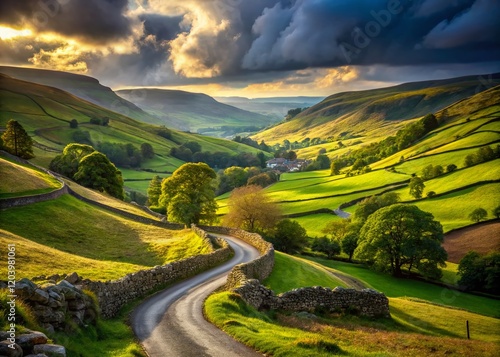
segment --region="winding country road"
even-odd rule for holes
[[[220,286],[224,284],[228,273],[234,265],[253,260],[259,256],[258,251],[250,245],[235,238],[223,235],[218,236],[226,239],[235,252],[234,257],[227,263],[172,286],[152,296],[140,304],[133,312],[131,318],[132,329],[150,357],[192,357],[212,356],[223,357],[255,357],[261,355],[244,345],[238,342],[205,320],[202,313],[203,302],[210,293]]]

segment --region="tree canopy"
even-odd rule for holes
[[[297,221],[293,221],[289,219],[285,219],[278,222],[275,228],[274,234],[268,239],[273,243],[275,249],[279,250],[286,253],[296,253],[300,252],[307,246],[308,242],[307,232]]]
[[[149,206],[158,206],[161,193],[161,185],[162,181],[158,175],[155,175],[152,180],[151,180],[147,191],[148,199]]]
[[[380,209],[371,215],[362,227],[358,247],[355,252],[355,257],[373,262],[373,267],[384,271],[388,270],[395,276],[401,276],[403,267],[410,270],[415,267],[422,275],[438,279],[441,275],[441,271],[438,266],[444,266],[447,258],[447,253],[441,245],[443,238],[443,230],[441,224],[433,219],[432,214],[423,211],[414,205],[395,204]]]
[[[237,188],[232,192],[228,202],[229,210],[228,214],[223,218],[223,224],[232,227],[241,228],[252,232],[269,230],[275,226],[280,217],[281,213],[278,206],[267,198],[261,187],[253,185]]]
[[[17,156],[24,159],[29,159],[34,157],[33,150],[33,142],[31,138],[27,133],[20,123],[12,119],[7,122],[6,131],[2,135],[3,146],[4,150],[8,152],[13,155]]]
[[[74,176],[75,181],[84,186],[106,192],[112,196],[123,200],[124,196],[123,185],[123,181],[121,173],[109,159],[103,154],[96,151],[83,157],[78,164],[78,170]]]
[[[216,220],[216,214],[217,204],[215,201],[215,194],[214,181],[216,174],[214,170],[204,163],[187,163],[178,168],[169,178],[163,180],[159,202],[161,206],[166,207],[168,220],[174,222],[182,223],[186,225],[195,224],[202,222],[210,224]]]
[[[67,145],[63,150],[62,154],[57,156],[53,159],[49,165],[49,168],[53,171],[57,172],[69,178],[73,178],[76,173],[78,169],[79,164],[82,158],[96,151],[92,146],[81,144],[72,143]]]
[[[420,177],[416,176],[411,178],[409,185],[410,190],[409,192],[414,198],[419,199],[421,198],[425,187],[424,181]]]

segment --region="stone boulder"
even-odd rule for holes
[[[40,332],[36,331],[31,331],[30,333],[18,335],[15,340],[17,344],[21,347],[24,354],[30,354],[33,350],[34,346],[47,343],[48,339],[46,335]]]
[[[0,342],[0,356],[11,357],[23,357],[23,351],[21,347],[17,344],[13,344],[14,348],[8,347],[12,345],[8,340],[5,340]]]
[[[49,357],[66,357],[66,351],[64,346],[51,344],[45,344],[41,345],[36,345],[33,350],[35,354],[43,354]]]

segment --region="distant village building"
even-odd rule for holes
[[[284,172],[294,172],[301,171],[305,167],[311,163],[311,160],[298,159],[294,160],[290,160],[283,158],[275,158],[267,161],[266,164],[267,168],[275,169]]]

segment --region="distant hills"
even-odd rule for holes
[[[245,132],[255,132],[268,126],[272,121],[270,117],[240,109],[230,105],[224,104],[205,94],[188,92],[177,90],[139,88],[115,91],[118,95],[135,104],[153,116],[159,119],[153,124],[161,124],[181,130],[201,133],[206,135],[223,137]]]
[[[12,77],[26,81],[58,88],[63,90],[97,105],[102,107],[124,115],[136,120],[148,123],[159,123],[158,119],[145,112],[134,104],[118,96],[111,88],[101,85],[97,79],[88,76],[58,71],[16,67],[0,66],[0,72]]]
[[[308,108],[322,101],[325,97],[310,97],[306,96],[288,97],[249,98],[243,97],[238,97],[216,97],[214,98],[220,102],[234,106],[244,110],[255,112],[260,114],[268,116],[278,121],[282,120],[290,109],[301,108]]]
[[[426,114],[438,111],[456,102],[492,87],[500,83],[500,73],[484,77],[489,79],[486,87],[479,76],[469,76],[449,79],[408,83],[386,88],[352,92],[339,93],[328,97],[319,103],[304,111],[292,119],[274,126],[253,136],[257,140],[264,140],[268,143],[282,142],[285,138],[291,141],[301,141],[307,138],[317,138],[336,140],[360,136],[382,137],[394,133],[402,121],[420,117]]]

